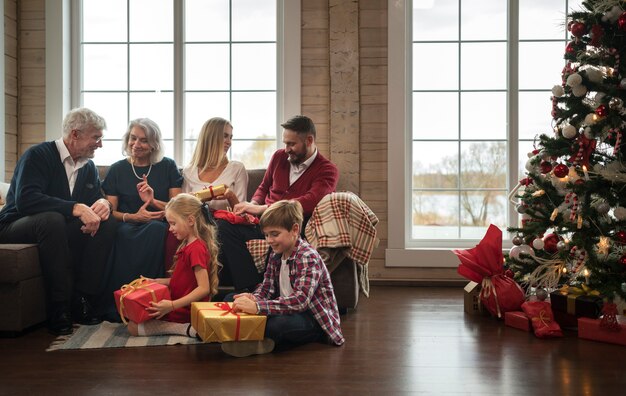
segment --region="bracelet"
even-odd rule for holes
[[[126,222],[125,218],[128,213],[123,213],[123,214],[122,218],[123,222]]]

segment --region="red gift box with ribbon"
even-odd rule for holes
[[[531,328],[531,323],[529,318],[524,312],[520,311],[510,311],[506,312],[504,316],[505,324],[507,326],[519,329],[524,331],[529,332]]]
[[[617,325],[614,329],[602,327],[602,319],[594,319],[582,317],[578,319],[578,338],[622,345],[626,345],[626,317],[617,314]]]
[[[240,312],[235,313],[232,309],[232,303],[219,302],[215,303],[209,302],[194,302],[191,306],[191,325],[197,332],[201,339],[205,342],[219,342],[253,340],[263,340],[265,331],[266,319],[266,315],[253,315]]]
[[[483,304],[492,315],[501,318],[506,311],[519,311],[525,299],[525,293],[517,283],[504,272],[502,246],[502,231],[492,223],[483,238],[476,247],[465,250],[453,250],[461,262],[457,270],[459,274],[470,280],[481,284],[480,298]]]
[[[118,311],[123,322],[127,324],[127,319],[136,323],[142,323],[152,318],[146,308],[150,306],[150,302],[157,302],[166,299],[171,299],[169,289],[167,286],[152,281],[143,277],[135,280],[128,284],[123,285],[120,289],[114,292],[114,297]]]

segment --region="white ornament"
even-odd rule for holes
[[[532,172],[537,170],[538,168],[539,161],[537,161],[535,156],[534,156],[530,158],[529,158],[525,165],[525,169],[529,172]]]
[[[540,238],[536,238],[532,243],[533,248],[537,250],[541,250],[543,249],[545,245],[544,241]]]
[[[569,75],[566,81],[566,84],[572,88],[581,84],[582,82],[582,78],[578,73],[574,73],[570,75]]]
[[[571,125],[566,125],[562,130],[562,134],[564,138],[571,139],[577,136],[577,131],[575,127]]]
[[[620,80],[619,87],[622,89],[626,89],[626,78],[623,78]]]
[[[559,97],[563,96],[565,92],[564,91],[563,87],[560,85],[554,85],[552,89],[552,93],[555,97]]]
[[[595,138],[594,137],[592,131],[590,127],[586,127],[584,130],[584,136],[589,139]]]
[[[626,208],[624,207],[619,206],[614,209],[614,215],[618,221],[622,221],[626,220]]]
[[[519,246],[519,251],[520,255],[525,255],[533,257],[535,256],[535,253],[531,246],[530,246],[526,244],[523,244]]]
[[[581,84],[573,87],[572,88],[572,94],[577,97],[582,97],[586,95],[587,91],[587,87]]]
[[[598,69],[594,67],[590,67],[585,70],[587,76],[589,80],[595,83],[601,83],[603,79],[603,73]]]
[[[509,256],[514,259],[519,259],[519,257],[520,251],[519,246],[513,246],[513,249],[512,247],[509,253]]]

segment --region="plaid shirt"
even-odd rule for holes
[[[290,314],[310,310],[316,320],[334,344],[340,345],[345,342],[340,325],[340,318],[332,284],[329,273],[318,253],[305,241],[298,237],[294,251],[287,261],[289,266],[290,282],[294,291],[290,296],[280,297],[279,280],[281,261],[281,254],[272,254],[270,258],[265,272],[263,281],[254,292],[261,314],[272,315]]]

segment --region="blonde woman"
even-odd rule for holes
[[[190,164],[183,169],[183,192],[188,193],[198,191],[216,185],[225,184],[228,188],[227,192],[223,197],[209,201],[210,209],[225,209],[246,200],[247,192],[248,177],[244,164],[238,161],[229,161],[227,155],[232,143],[233,127],[228,120],[219,117],[215,117],[206,121],[202,127]]]

